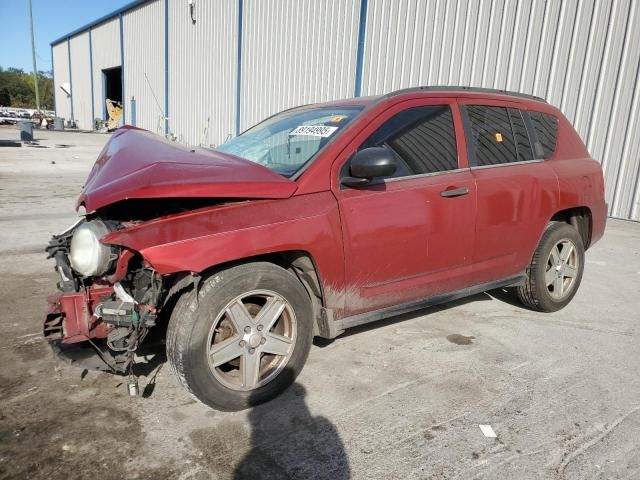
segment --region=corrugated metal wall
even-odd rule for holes
[[[124,77],[126,110],[125,108],[126,123],[132,123],[132,111],[130,107],[130,99],[135,96],[136,104],[136,125],[159,134],[164,135],[164,73],[165,67],[164,4],[163,0],[155,0],[125,13],[123,18],[124,26],[123,32],[124,42]]]
[[[89,33],[85,32],[70,39],[70,50],[72,85],[72,97],[74,118],[79,129],[92,129],[93,125],[91,96],[91,72],[89,66],[90,46],[89,37]]]
[[[369,0],[364,58],[362,94],[377,94],[415,85],[466,85],[513,90],[541,96],[560,108],[574,124],[594,157],[602,162],[605,171],[608,202],[613,216],[640,220],[640,118],[640,89],[638,77],[640,61],[640,2],[631,0],[385,0]]]
[[[208,145],[222,143],[226,137],[234,133],[235,127],[237,31],[238,0],[196,1],[195,22],[192,21],[187,2],[180,0],[168,0],[169,29],[168,36],[169,83],[168,87],[169,105],[168,114],[170,132],[176,135],[179,142]]]
[[[65,41],[52,47],[53,66],[55,83],[54,88],[54,98],[56,110],[56,116],[66,119],[71,119],[71,98],[59,87],[66,83],[70,83],[69,68],[68,43]]]
[[[94,100],[95,116],[105,118],[105,113],[103,75],[102,70],[115,67],[121,66],[120,30],[119,21],[119,17],[92,28],[93,79],[94,85]]]
[[[356,0],[244,0],[241,103],[240,122],[242,131],[272,114],[284,109],[302,104],[351,97],[354,92],[356,53],[360,2]]]

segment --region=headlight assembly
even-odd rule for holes
[[[71,241],[69,257],[72,268],[81,275],[86,277],[102,275],[108,271],[113,261],[111,247],[100,242],[100,239],[110,231],[106,224],[99,220],[95,220],[80,225],[74,232]]]

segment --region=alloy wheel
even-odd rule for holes
[[[557,300],[560,300],[570,293],[575,283],[578,274],[579,262],[579,258],[577,250],[573,242],[567,239],[562,239],[553,246],[548,257],[545,272],[545,283],[551,297]]]
[[[209,365],[214,376],[224,385],[230,389],[244,391],[253,390],[262,386],[273,380],[287,364],[294,350],[297,331],[297,323],[293,309],[287,300],[275,292],[267,290],[253,290],[240,295],[227,304],[214,321],[207,340],[207,356]]]

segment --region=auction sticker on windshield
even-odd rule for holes
[[[311,136],[328,137],[332,135],[339,128],[335,126],[330,126],[318,125],[314,126],[310,125],[303,126],[299,126],[292,130],[289,135],[307,136]]]

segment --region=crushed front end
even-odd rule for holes
[[[149,331],[155,324],[163,290],[163,279],[137,253],[122,247],[104,244],[100,240],[107,234],[127,225],[95,218],[90,220],[83,219],[61,234],[53,236],[46,250],[49,257],[56,261],[55,269],[61,279],[57,285],[60,292],[48,298],[48,310],[44,324],[44,336],[58,355],[84,368],[132,375],[134,354]]]

